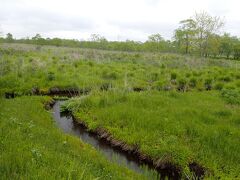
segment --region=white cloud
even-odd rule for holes
[[[225,17],[226,25],[224,30],[230,32],[234,35],[240,36],[240,13],[238,9],[240,2],[239,0],[210,0],[123,0],[69,0],[65,1],[61,0],[1,0],[0,11],[0,22],[1,28],[4,33],[10,32],[17,38],[36,35],[34,34],[39,33],[46,37],[57,37],[79,39],[87,39],[93,33],[98,33],[106,37],[111,40],[123,40],[127,39],[142,40],[146,40],[147,36],[153,33],[160,33],[164,38],[171,39],[174,29],[178,27],[178,22],[191,16],[197,11],[206,11],[215,16]]]

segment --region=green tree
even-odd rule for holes
[[[165,41],[163,37],[158,33],[156,34],[151,35],[148,37],[148,41],[146,43],[147,49],[149,49],[151,51],[159,51],[164,48],[164,43]]]
[[[221,38],[219,35],[215,34],[211,34],[208,39],[208,47],[205,52],[206,54],[211,55],[214,57],[215,57],[220,54]]]
[[[3,40],[2,34],[3,34],[0,28],[0,44]]]
[[[158,33],[156,34],[151,35],[148,37],[148,41],[151,42],[161,43],[159,42],[164,41],[163,37]]]
[[[221,37],[220,42],[220,54],[226,56],[228,59],[233,52],[234,48],[234,41],[235,41],[233,37],[231,37],[229,33],[223,33],[225,34]]]
[[[196,31],[196,25],[194,20],[192,19],[187,19],[180,22],[181,26],[176,30],[175,31],[174,39],[176,40],[177,44],[178,47],[180,51],[184,50],[185,53],[188,54],[190,53],[190,51],[193,47],[194,35],[195,37]]]
[[[233,55],[234,59],[240,59],[240,39],[236,37],[232,37],[233,39],[233,44],[234,42],[233,49]]]
[[[35,42],[37,43],[35,44],[42,45],[46,44],[46,42],[44,38],[42,38],[40,34],[36,34],[33,38],[32,36],[32,40]]]
[[[210,39],[213,34],[217,34],[224,25],[224,23],[221,19],[221,18],[216,16],[214,17],[210,16],[208,13],[204,12],[199,12],[201,13],[196,13],[194,17],[193,18],[194,21],[196,26],[196,43],[199,49],[200,56],[208,56],[207,51],[207,50],[209,47],[209,43]]]
[[[222,27],[224,26],[224,24],[220,17],[215,16],[215,17],[209,15],[208,13],[204,12],[199,12],[201,13],[196,13],[192,18],[184,20],[180,22],[180,27],[175,31],[175,35],[174,36],[175,42],[180,52],[185,51],[183,52],[188,53],[193,50],[199,53],[201,57],[202,56],[209,56],[211,52],[215,57],[219,50],[219,42],[220,38],[217,35]]]
[[[54,38],[51,40],[52,44],[52,45],[59,46],[61,46],[63,44],[63,40],[59,38]]]
[[[13,42],[13,35],[11,33],[7,33],[6,37],[6,41],[9,42]]]
[[[1,39],[3,32],[2,34],[1,27],[0,25],[0,37]]]
[[[106,42],[107,40],[105,37],[98,34],[91,34],[90,39],[91,41],[96,42]]]
[[[33,38],[32,36],[32,40],[38,40],[42,38],[40,34],[36,34]]]

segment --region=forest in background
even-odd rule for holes
[[[109,41],[104,37],[98,34],[92,34],[89,40],[84,40],[69,39],[53,38],[45,38],[38,34],[31,38],[27,38],[15,39],[11,33],[7,33],[5,37],[0,38],[0,42],[11,43],[16,43],[33,44],[41,46],[42,45],[49,45],[71,47],[75,47],[95,49],[108,50],[112,50],[134,52],[158,52],[179,53],[192,55],[196,56],[207,57],[219,58],[236,59],[240,59],[240,38],[232,35],[226,32],[222,33],[222,29],[224,26],[224,21],[219,17],[214,17],[205,12],[199,12],[201,13],[196,13],[193,17],[183,20],[179,23],[179,27],[174,31],[174,35],[172,40],[167,40],[162,37],[159,33],[150,35],[146,41],[142,42],[130,40],[122,41]]]
[[[197,13],[191,18],[183,20],[175,31],[172,40],[166,40],[159,34],[152,34],[146,42],[127,41],[123,42],[115,41],[109,41],[101,35],[93,34],[89,40],[84,41],[55,38],[51,39],[38,34],[31,38],[17,39],[9,32],[6,37],[0,39],[0,150],[0,179],[43,179],[47,177],[51,179],[171,179],[240,179],[240,143],[239,139],[240,135],[240,66],[239,55],[240,39],[222,31],[224,24],[222,18],[209,16],[206,12]],[[113,152],[115,147],[125,158],[115,153],[107,156],[102,152]],[[102,147],[110,146],[102,151],[94,144],[105,142]],[[57,123],[63,124],[70,122],[68,131]],[[137,169],[128,167],[135,161]],[[97,139],[93,143],[85,136]],[[73,120],[66,118],[64,111]],[[126,164],[120,163],[127,158]],[[82,130],[73,125],[81,126]]]

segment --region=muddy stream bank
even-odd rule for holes
[[[149,169],[146,167],[142,167],[142,164],[136,159],[132,155],[122,151],[120,149],[112,147],[110,144],[100,138],[95,134],[88,131],[87,131],[86,127],[85,127],[79,123],[69,114],[64,114],[60,112],[60,106],[65,102],[63,101],[56,101],[54,105],[53,106],[53,116],[56,123],[58,127],[64,131],[65,133],[73,135],[79,137],[84,143],[88,143],[89,144],[99,151],[109,160],[122,166],[124,166],[138,173],[147,174],[149,173]]]

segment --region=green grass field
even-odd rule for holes
[[[84,121],[88,124],[90,129],[103,128],[107,130],[117,139],[126,142],[130,145],[137,145],[142,152],[160,160],[161,163],[170,162],[179,166],[188,174],[189,172],[188,165],[193,162],[200,164],[217,177],[226,177],[230,178],[239,177],[239,156],[240,148],[239,139],[240,135],[239,131],[240,119],[240,107],[227,104],[216,91],[210,92],[191,92],[187,93],[169,92],[162,92],[152,91],[154,92],[130,93],[108,92],[97,94],[93,94],[89,96],[71,100],[67,103],[66,108],[73,111],[76,117]]]
[[[160,90],[172,90],[176,89],[182,91],[188,91],[195,90],[202,91],[215,89],[220,90],[224,88],[236,89],[240,89],[240,62],[227,60],[213,59],[203,59],[173,54],[128,53],[124,52],[119,52],[92,50],[88,50],[73,48],[42,47],[39,51],[38,46],[25,45],[12,45],[2,45],[0,60],[1,63],[0,72],[1,77],[0,82],[0,88],[1,92],[12,91],[20,95],[25,94],[31,94],[32,88],[38,88],[40,92],[47,92],[51,87],[67,88],[90,89],[94,90],[114,88],[116,89],[139,90],[149,90],[153,89]]]
[[[34,91],[38,90],[40,95],[47,94],[53,88],[81,91],[86,88],[90,92],[80,97],[73,98],[66,103],[63,108],[72,111],[77,118],[86,122],[90,129],[103,128],[112,134],[114,138],[139,148],[140,151],[161,163],[168,162],[180,168],[183,178],[194,178],[189,168],[189,164],[196,163],[206,170],[205,178],[238,179],[240,172],[239,159],[240,147],[240,105],[240,62],[232,60],[200,58],[175,54],[145,53],[133,53],[47,46],[39,46],[19,44],[1,44],[0,53],[0,94],[3,98],[6,93],[13,92],[18,97],[14,99],[0,99],[1,138],[0,175],[4,179],[41,179],[48,176],[53,179],[132,179],[151,178],[137,174],[125,168],[109,162],[98,152],[78,139],[63,133],[55,126],[50,114],[43,107],[43,102],[50,98],[45,97],[25,96],[34,95]]]
[[[44,109],[43,103],[50,100],[49,98],[37,97],[23,97],[19,98],[9,100],[0,99],[0,144],[1,142],[0,151],[0,179],[147,179],[145,176],[137,174],[123,167],[111,163],[107,160],[98,152],[89,145],[85,144],[78,138],[65,134],[59,129],[57,127],[52,118],[52,114]]]

